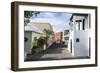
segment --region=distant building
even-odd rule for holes
[[[56,32],[55,35],[55,42],[57,43],[61,43],[62,41],[62,32]]]
[[[66,46],[67,44],[66,43],[68,42],[69,38],[69,30],[65,30],[62,32],[55,32],[55,41],[56,43],[60,43],[65,42]]]
[[[70,24],[69,22],[70,28],[69,33],[70,33],[68,46],[68,50],[73,54],[71,55],[78,57],[78,56],[82,57],[89,56],[89,51],[91,43],[90,31],[91,27],[89,20],[90,22],[90,17],[89,19],[90,15],[89,14],[85,14],[73,13],[70,19]]]
[[[68,45],[69,37],[69,30],[64,30],[62,36],[62,41],[66,44],[64,45]]]

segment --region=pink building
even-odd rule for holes
[[[56,32],[55,35],[55,42],[57,43],[61,43],[62,39],[62,32]]]

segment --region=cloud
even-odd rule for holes
[[[55,14],[51,12],[42,12],[36,16],[38,17],[36,18],[51,18],[55,17]],[[33,17],[34,19],[34,16]]]
[[[53,17],[56,16],[52,13],[51,13],[47,12],[49,13],[44,13],[44,15],[49,17]]]
[[[54,12],[41,12],[41,13],[36,16],[38,17],[33,17],[29,20],[32,22],[39,22],[50,23],[53,27],[54,32],[61,31],[65,31],[63,30],[69,29],[69,25],[67,24],[69,24],[69,20],[72,14],[70,13]]]
[[[67,17],[69,19],[72,15],[72,13],[62,13],[62,16]]]

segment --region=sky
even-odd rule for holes
[[[39,22],[50,23],[52,27],[54,32],[61,32],[65,30],[69,29],[69,21],[71,20],[69,20],[72,15],[71,13],[55,12],[39,12],[41,13],[36,16],[32,16],[30,20],[30,22]]]

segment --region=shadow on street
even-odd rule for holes
[[[35,61],[48,60],[57,60],[65,58],[67,58],[67,54],[69,58],[70,57],[69,53],[67,49],[67,45],[64,45],[64,43],[56,43],[54,42],[51,46],[47,48],[47,49],[35,54],[32,54],[28,55],[27,59],[24,61]]]

